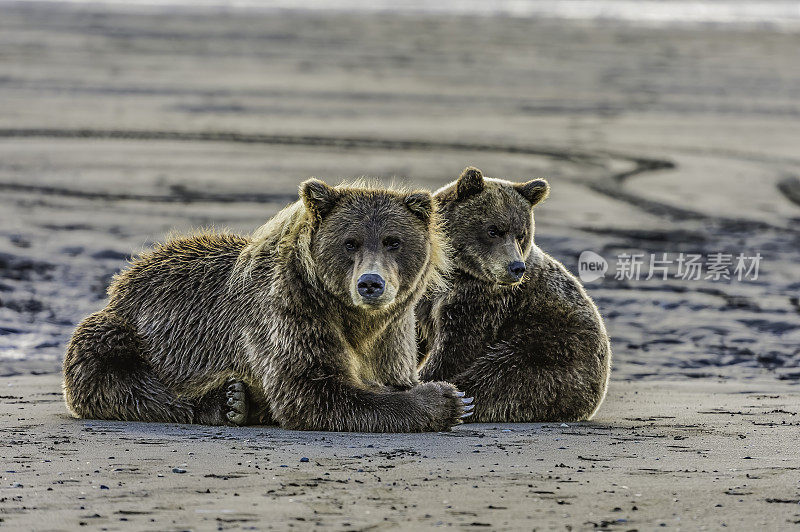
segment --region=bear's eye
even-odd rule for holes
[[[357,241],[350,239],[352,240],[347,240],[344,245],[347,250],[353,252],[351,251],[356,251],[359,247],[359,245]]]
[[[487,233],[490,238],[496,238],[502,235],[499,229],[495,226],[492,226],[488,228]]]
[[[401,244],[400,240],[394,237],[388,237],[383,242],[386,249],[391,251],[399,249]]]

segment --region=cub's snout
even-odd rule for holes
[[[518,260],[516,261],[512,261],[508,266],[508,271],[510,275],[515,281],[519,281],[524,275],[526,270],[526,266],[524,262]]]
[[[370,273],[368,274],[364,274],[359,277],[357,285],[357,290],[360,296],[367,301],[376,300],[384,293],[386,282],[379,274]]]
[[[381,257],[371,256],[364,260],[358,260],[354,266],[354,270],[350,286],[350,294],[354,305],[369,309],[379,309],[389,306],[394,302],[397,295],[400,281],[395,268],[389,267]]]

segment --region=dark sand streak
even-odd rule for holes
[[[276,135],[229,132],[148,131],[140,130],[51,129],[43,128],[0,128],[0,138],[53,138],[153,140],[216,142],[227,142],[255,144],[324,147],[343,149],[367,149],[417,151],[492,152],[499,153],[536,155],[561,160],[589,164],[601,155],[621,159],[637,164],[636,169],[623,173],[631,175],[646,171],[667,168],[674,168],[674,164],[669,161],[622,155],[614,153],[598,151],[594,152],[569,149],[562,150],[509,145],[415,140],[344,137],[304,136]]]

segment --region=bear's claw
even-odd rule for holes
[[[246,390],[244,383],[232,379],[228,381],[226,392],[227,399],[226,404],[228,408],[226,415],[227,420],[232,424],[239,426],[246,424],[248,413],[248,408]]]
[[[475,405],[472,404],[475,398],[471,397],[464,397],[465,393],[463,392],[457,392],[456,396],[460,398],[462,405],[462,411],[463,413],[459,415],[453,427],[455,427],[464,423],[463,419],[471,416],[474,414],[473,410]]]

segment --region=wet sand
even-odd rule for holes
[[[0,31],[0,429],[7,434],[0,497],[0,518],[15,528],[68,529],[78,526],[164,530],[197,527],[305,528],[312,522],[343,529],[454,523],[460,526],[618,528],[757,526],[788,527],[800,519],[797,449],[800,367],[800,74],[796,57],[800,35],[763,29],[675,28],[520,19],[371,14],[151,12],[145,10],[1,4]],[[609,260],[612,269],[604,280],[586,284],[606,319],[616,355],[610,395],[595,422],[573,425],[467,426],[447,435],[335,435],[292,433],[272,428],[239,429],[85,422],[67,419],[58,395],[60,359],[74,324],[103,305],[105,286],[129,256],[171,233],[205,225],[248,233],[295,197],[297,183],[312,175],[333,181],[363,176],[436,189],[472,163],[490,175],[521,179],[547,177],[552,196],[537,212],[537,244],[576,271],[579,252],[591,249]],[[758,280],[614,280],[613,266],[618,253],[762,253]]]
[[[0,508],[2,524],[17,530],[70,530],[82,525],[105,530],[309,529],[366,530],[448,527],[501,530],[538,529],[692,529],[774,530],[795,528],[800,521],[800,466],[796,442],[800,435],[799,394],[796,387],[772,382],[735,383],[671,382],[618,382],[612,387],[606,404],[593,422],[570,424],[470,424],[448,433],[386,435],[300,432],[268,427],[233,428],[76,420],[66,417],[60,396],[58,376],[1,378],[0,430],[5,436]]]

